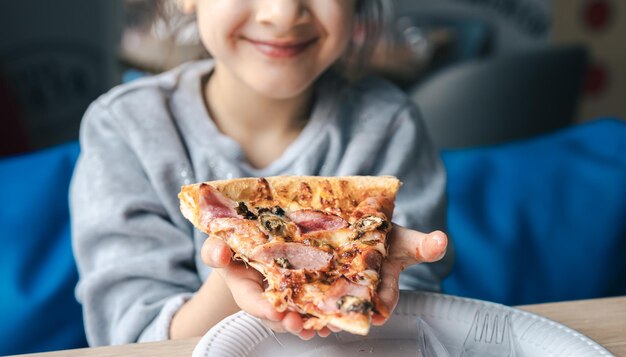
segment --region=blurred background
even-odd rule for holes
[[[613,0],[501,0],[497,1],[477,0],[394,0],[394,16],[389,27],[390,36],[377,52],[371,70],[392,80],[420,100],[430,103],[432,92],[420,93],[421,85],[431,91],[446,90],[458,81],[490,82],[504,73],[514,77],[521,64],[530,60],[533,68],[526,68],[544,83],[527,83],[528,87],[518,92],[507,93],[508,97],[532,94],[540,98],[539,88],[558,97],[543,100],[543,104],[558,99],[560,107],[552,107],[552,113],[563,117],[549,119],[557,122],[538,124],[529,121],[514,128],[525,135],[549,128],[588,121],[603,116],[626,117],[626,104],[621,95],[626,89],[626,48],[620,41],[626,32],[626,21],[623,14],[625,3]],[[160,72],[185,61],[202,57],[204,53],[198,46],[194,27],[187,25],[183,17],[171,23],[153,22],[154,3],[148,0],[93,0],[89,2],[61,0],[51,4],[35,0],[3,2],[0,17],[0,116],[0,156],[48,147],[77,138],[78,123],[88,103],[113,86],[141,75]],[[431,88],[430,81],[445,69],[454,72],[445,87]],[[468,63],[481,68],[454,68]],[[436,134],[441,122],[434,117]],[[511,78],[510,83],[518,83],[519,78]],[[174,36],[171,29],[182,29]],[[435,112],[432,116],[452,114]]]
[[[626,1],[616,0],[395,0],[387,37],[378,48],[367,71],[395,82],[416,102],[448,170],[448,230],[456,245],[457,264],[450,278],[444,282],[444,292],[512,305],[626,294],[626,148],[626,45]],[[0,2],[0,254],[0,355],[86,346],[79,307],[72,294],[77,275],[71,252],[67,199],[68,185],[79,148],[77,141],[80,120],[89,103],[114,86],[167,70],[185,61],[207,57],[198,47],[195,27],[182,16],[172,22],[154,21],[154,3],[149,0],[25,0]]]

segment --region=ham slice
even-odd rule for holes
[[[353,283],[344,278],[338,278],[332,285],[325,295],[324,300],[319,303],[318,308],[323,311],[328,312],[340,310],[336,302],[344,296],[349,296],[360,299],[369,300],[370,298],[369,287]]]
[[[199,204],[200,212],[200,223],[206,227],[210,221],[216,218],[230,218],[239,217],[236,210],[237,204],[236,202],[228,198],[211,186],[206,184],[202,184],[199,189],[200,193],[200,200]]]
[[[217,218],[210,221],[208,228],[210,235],[222,239],[238,254],[242,255],[247,258],[251,255],[255,248],[268,242],[267,236],[260,231],[254,221],[246,220],[239,218],[225,217],[227,218]]]
[[[379,251],[375,250],[367,250],[363,255],[364,270],[370,269],[371,270],[377,271],[381,268],[383,260],[383,255]]]
[[[254,251],[251,258],[258,262],[270,265],[277,264],[283,268],[294,269],[319,270],[323,270],[328,268],[331,262],[333,255],[320,249],[299,243],[287,242],[273,242],[257,247]]]
[[[298,226],[303,234],[318,231],[336,230],[347,227],[348,223],[341,217],[316,210],[310,210],[306,209],[304,210],[300,210],[289,213],[288,217]]]

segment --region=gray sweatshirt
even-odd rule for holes
[[[87,337],[91,346],[167,339],[172,316],[199,288],[211,270],[201,262],[199,251],[206,236],[193,228],[180,213],[177,195],[182,185],[203,181],[238,177],[288,175],[395,175],[404,183],[399,193],[393,218],[396,223],[425,232],[445,228],[445,173],[438,154],[433,148],[414,104],[399,90],[380,79],[370,78],[350,86],[336,76],[324,75],[316,84],[316,98],[310,119],[299,136],[278,159],[265,168],[257,169],[247,163],[240,145],[236,141],[220,132],[210,117],[203,101],[201,79],[211,73],[213,62],[209,60],[185,65],[163,74],[143,79],[115,88],[92,104],[83,120],[81,130],[81,153],[72,182],[71,201],[73,245],[80,276],[76,294],[83,307]],[[400,281],[401,288],[438,290],[441,280],[451,269],[454,254],[450,252],[442,262],[411,267],[404,272]]]

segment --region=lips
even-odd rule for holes
[[[250,43],[260,52],[266,56],[274,58],[292,58],[297,56],[304,52],[316,42],[317,38],[302,41],[280,42],[264,41],[248,39],[246,40]]]

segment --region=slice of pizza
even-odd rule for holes
[[[246,178],[208,182],[183,186],[179,196],[183,215],[199,229],[210,236],[222,239],[234,251],[234,258],[243,261],[263,274],[267,284],[264,295],[278,311],[293,310],[305,316],[305,328],[318,330],[329,324],[355,334],[366,335],[369,330],[372,314],[377,313],[387,316],[388,312],[377,296],[381,265],[387,254],[387,236],[392,227],[391,221],[396,193],[401,183],[397,178],[389,176],[376,177],[366,176],[329,177],[281,176],[264,178]]]

